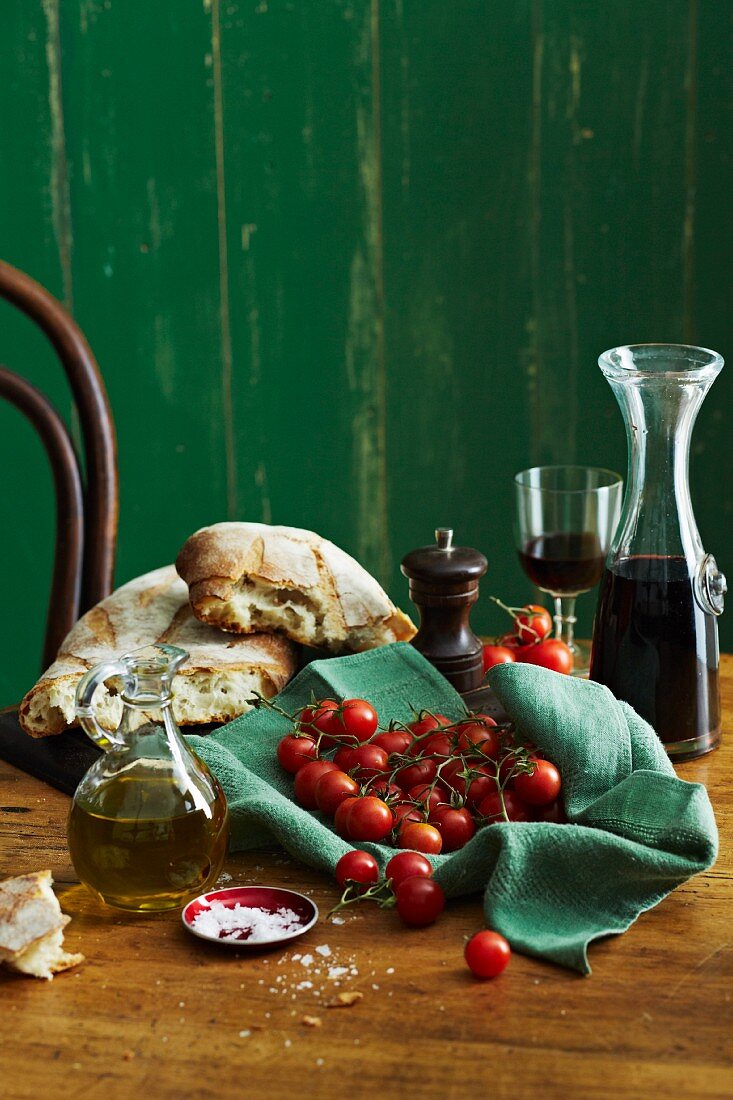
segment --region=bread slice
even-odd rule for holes
[[[0,961],[23,973],[49,980],[57,973],[79,964],[84,960],[83,954],[70,954],[63,950],[63,929],[71,919],[62,913],[59,903],[52,889],[52,877],[49,869],[8,879],[0,883]]]
[[[74,704],[76,688],[84,673],[95,665],[155,642],[164,642],[187,650],[190,656],[173,681],[173,714],[181,725],[225,722],[247,711],[254,690],[270,698],[285,685],[297,669],[297,648],[285,638],[260,633],[239,639],[202,625],[191,613],[186,586],[171,564],[130,581],[88,612],[76,623],[62,644],[56,660],[21,702],[18,721],[29,736],[39,737],[60,733],[76,723]],[[123,703],[103,685],[95,694],[94,703],[99,721],[108,730],[118,727]],[[140,722],[147,717],[141,711]]]
[[[409,641],[417,631],[408,616],[394,606],[376,580],[349,555],[315,533],[297,528],[242,522],[222,522],[195,532],[184,544],[175,563],[179,573],[188,584],[192,609],[198,619],[238,635],[260,630],[278,631],[299,643],[338,652],[357,652],[397,641]]]

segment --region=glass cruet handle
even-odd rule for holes
[[[706,554],[699,564],[697,575],[696,594],[698,602],[704,611],[717,617],[721,615],[724,609],[724,600],[727,590],[727,583],[724,574],[719,570],[713,554]]]
[[[87,672],[77,686],[75,701],[75,712],[82,728],[92,741],[105,751],[115,747],[122,747],[125,743],[123,738],[118,736],[118,732],[105,730],[99,722],[94,711],[93,696],[98,686],[115,677],[127,679],[129,675],[129,669],[123,661],[112,661],[98,665]]]

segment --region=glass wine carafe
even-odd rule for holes
[[[688,466],[692,428],[704,397],[724,364],[719,354],[698,347],[650,344],[615,348],[600,356],[599,363],[616,396],[625,421],[629,450],[628,476],[620,521],[608,554],[594,626],[590,678],[608,686],[616,696],[632,705],[655,729],[671,758],[693,758],[716,747],[720,736],[717,617],[722,613],[726,583],[712,556],[704,552],[691,505]]]
[[[183,740],[172,713],[171,684],[176,671],[189,654],[169,645],[152,645],[91,669],[80,682],[76,696],[76,713],[85,732],[104,752],[83,778],[74,796],[68,822],[68,842],[72,861],[81,881],[107,904],[129,910],[147,911],[173,908],[205,890],[219,876],[226,853],[229,827],[226,799],[217,780]],[[107,680],[116,680],[120,693],[123,714],[117,730],[103,729],[95,713],[95,691]]]

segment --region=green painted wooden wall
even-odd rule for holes
[[[622,418],[596,365],[597,353],[614,344],[649,340],[699,342],[733,356],[731,309],[733,94],[730,63],[733,5],[724,0],[291,0],[25,0],[0,5],[0,256],[30,272],[68,305],[90,339],[104,373],[117,423],[122,490],[118,577],[120,581],[172,559],[183,539],[197,526],[231,516],[313,527],[354,553],[404,602],[398,559],[443,523],[488,554],[491,570],[483,590],[519,601],[533,594],[515,562],[511,538],[511,476],[529,463],[574,461],[625,468]],[[44,453],[16,412],[0,406],[2,629],[0,633],[0,703],[12,702],[35,677],[48,585],[54,517]],[[696,512],[705,544],[732,573],[733,494],[727,424],[733,412],[733,362],[711,390],[695,432],[692,479]],[[0,359],[38,382],[74,422],[69,398],[44,343],[5,305],[0,311]],[[503,628],[486,598],[474,618],[483,631]],[[733,649],[733,611],[722,624],[723,643]],[[580,623],[587,631],[595,600],[585,597]]]

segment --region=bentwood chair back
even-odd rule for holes
[[[54,568],[42,662],[44,668],[53,661],[63,638],[80,614],[109,594],[113,585],[118,512],[118,482],[114,425],[106,392],[96,361],[81,331],[65,308],[35,280],[0,260],[0,296],[24,313],[48,338],[67,377],[79,418],[84,451],[83,468],[63,420],[42,393],[19,375],[0,366],[0,396],[16,406],[34,426],[42,440],[48,456],[55,485],[57,516]]]

